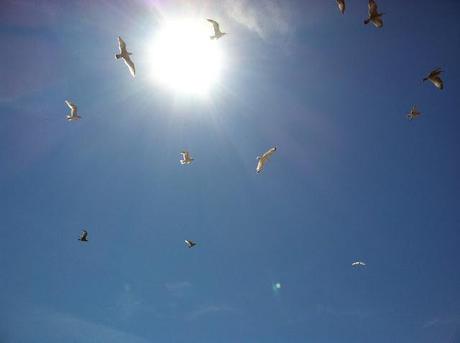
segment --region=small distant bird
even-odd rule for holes
[[[67,100],[65,100],[65,102],[70,109],[71,110],[69,115],[67,115],[67,119],[68,121],[72,121],[79,120],[81,117],[78,115],[77,110],[77,106],[73,103]]]
[[[429,75],[423,79],[424,82],[428,80],[432,82],[434,86],[441,90],[444,88],[443,81],[440,76],[442,72],[443,72],[441,68],[434,69],[436,70],[431,71]]]
[[[369,0],[368,7],[368,17],[364,22],[364,24],[368,24],[369,22],[373,23],[375,27],[379,28],[383,27],[383,21],[381,17],[385,14],[383,13],[378,13],[378,9],[375,0]]]
[[[79,238],[78,239],[79,241],[84,242],[88,242],[88,232],[86,230],[82,230],[82,231]]]
[[[185,242],[188,247],[189,248],[190,248],[194,247],[197,243],[194,242],[190,240],[185,240]]]
[[[366,263],[365,263],[361,261],[355,261],[357,262],[353,262],[352,265],[354,267],[362,267],[366,266]]]
[[[339,10],[342,14],[344,14],[346,7],[345,0],[336,0]]]
[[[258,163],[256,169],[257,173],[260,173],[263,169],[265,164],[271,156],[277,149],[278,148],[274,147],[270,149],[261,156],[257,156]]]
[[[118,39],[120,53],[115,55],[116,59],[118,59],[122,58],[127,66],[128,66],[130,72],[133,77],[135,77],[135,66],[130,56],[132,53],[127,51],[127,49],[126,44],[123,39],[119,36]]]
[[[214,36],[210,36],[210,39],[216,39],[216,40],[221,38],[222,37],[228,33],[226,33],[221,31],[220,28],[219,23],[216,21],[211,19],[207,19],[208,22],[212,23],[214,30]]]
[[[407,115],[408,119],[411,120],[412,120],[421,115],[421,112],[417,111],[417,109],[415,105],[414,105],[411,110]]]
[[[188,151],[183,151],[181,152],[182,158],[180,161],[181,164],[183,165],[187,165],[191,164],[194,159],[190,157],[190,155]]]

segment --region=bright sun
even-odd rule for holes
[[[222,63],[221,42],[212,40],[209,38],[212,33],[212,26],[204,20],[183,20],[169,21],[160,29],[155,38],[152,46],[151,57],[151,61],[153,65],[152,72],[152,77],[175,92],[197,95],[208,95],[210,90],[216,83],[220,77]]]

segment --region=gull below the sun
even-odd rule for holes
[[[79,238],[78,239],[79,241],[84,242],[88,242],[88,232],[86,230],[82,230],[82,231]]]
[[[361,261],[355,261],[357,262],[353,262],[352,265],[354,267],[362,267],[366,266],[366,263],[365,263]]]
[[[277,149],[275,146],[267,151],[261,156],[257,156],[258,163],[256,168],[256,172],[259,173],[264,169],[265,164]]]
[[[208,22],[212,23],[214,31],[214,36],[210,36],[210,39],[216,39],[216,40],[221,38],[222,37],[228,33],[223,32],[220,30],[220,26],[218,22],[216,21],[211,19],[207,19]]]
[[[421,112],[418,111],[416,107],[416,105],[414,105],[411,109],[411,110],[407,115],[408,119],[411,120],[415,119],[416,118],[421,115]]]
[[[77,110],[77,106],[73,103],[71,101],[65,100],[66,105],[70,108],[70,114],[66,117],[68,121],[72,121],[79,120],[81,117],[78,115]]]
[[[429,75],[423,79],[424,82],[428,80],[432,82],[434,86],[441,90],[443,90],[444,86],[443,81],[440,76],[442,72],[443,72],[441,68],[434,69],[436,70],[431,71]]]
[[[364,22],[364,24],[368,24],[369,22],[373,23],[375,27],[379,28],[383,27],[383,21],[381,17],[385,14],[383,13],[378,13],[378,9],[377,4],[374,0],[369,0],[368,7],[368,17]]]
[[[135,77],[135,66],[131,58],[132,53],[127,51],[127,49],[125,41],[119,36],[118,39],[120,53],[115,55],[116,59],[118,59],[122,58],[127,66],[128,66],[130,72],[133,77]]]
[[[189,248],[195,247],[194,246],[198,243],[196,243],[191,240],[185,240],[185,242],[188,247]]]
[[[189,152],[184,150],[184,151],[181,152],[182,158],[180,161],[180,164],[183,165],[187,165],[191,164],[194,159],[190,156]]]

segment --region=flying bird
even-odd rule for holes
[[[191,164],[194,159],[190,157],[190,155],[188,151],[183,151],[181,152],[182,158],[180,161],[181,164],[183,165],[187,165]]]
[[[67,100],[65,100],[65,102],[70,109],[70,114],[66,116],[68,121],[72,121],[79,120],[81,117],[78,115],[77,110],[77,106],[73,103]]]
[[[277,149],[278,148],[274,147],[270,149],[261,156],[257,156],[258,163],[256,169],[257,173],[260,173],[263,169],[265,164],[271,156]]]
[[[355,261],[357,262],[353,262],[352,265],[354,267],[362,267],[366,266],[366,263],[365,263],[361,261]]]
[[[378,13],[378,9],[375,0],[369,0],[368,7],[368,17],[364,22],[364,24],[368,24],[369,22],[373,23],[375,27],[379,28],[383,27],[383,21],[381,17],[385,14],[383,13]]]
[[[227,34],[227,33],[221,31],[220,28],[219,23],[216,21],[211,19],[207,19],[208,22],[212,23],[214,31],[214,36],[210,36],[210,39],[219,39],[223,36]]]
[[[417,111],[417,109],[415,105],[414,105],[411,110],[407,115],[408,119],[411,120],[412,120],[421,115],[421,112]]]
[[[337,4],[338,7],[340,12],[343,14],[344,14],[346,7],[345,0],[336,0]]]
[[[440,76],[442,72],[443,72],[441,68],[434,69],[436,70],[431,71],[429,75],[423,79],[424,82],[428,80],[432,82],[434,86],[441,90],[443,90],[444,86],[443,81]]]
[[[116,59],[118,59],[122,58],[127,66],[128,66],[130,72],[133,77],[135,77],[135,66],[130,56],[132,53],[127,51],[127,49],[126,44],[123,39],[119,36],[118,39],[120,53],[115,55]]]
[[[82,230],[82,231],[79,238],[78,239],[79,241],[84,242],[88,242],[88,232],[86,230]]]
[[[188,247],[189,248],[190,248],[194,247],[197,243],[194,242],[190,240],[185,240],[185,242]]]

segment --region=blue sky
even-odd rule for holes
[[[459,147],[460,25],[456,17],[460,7],[456,1],[378,1],[386,25],[381,30],[362,25],[367,13],[367,0],[350,0],[344,17],[338,12],[335,1],[176,1],[68,1],[5,1],[0,12],[0,36],[3,46],[0,68],[0,140],[1,214],[0,343],[116,342],[264,342],[342,342],[460,343],[459,203],[460,183]],[[222,75],[207,99],[175,94],[146,77],[151,62],[145,57],[151,35],[160,28],[163,17],[216,17],[230,34],[218,41],[226,55]],[[133,81],[124,66],[114,60],[117,35],[123,35],[134,55],[139,75]],[[445,91],[420,81],[433,67],[444,68]],[[279,148],[261,175],[255,174],[256,156],[275,145]],[[67,123],[65,98],[78,103],[82,121]],[[190,167],[179,166],[180,150],[189,149],[196,160]],[[410,123],[404,115],[416,103],[423,115]],[[90,242],[83,246],[76,239],[84,226],[90,233]],[[368,262],[364,270],[351,269],[351,263],[358,259]],[[183,239],[197,240],[198,247],[186,249]],[[272,284],[279,282],[282,288],[274,292]]]

